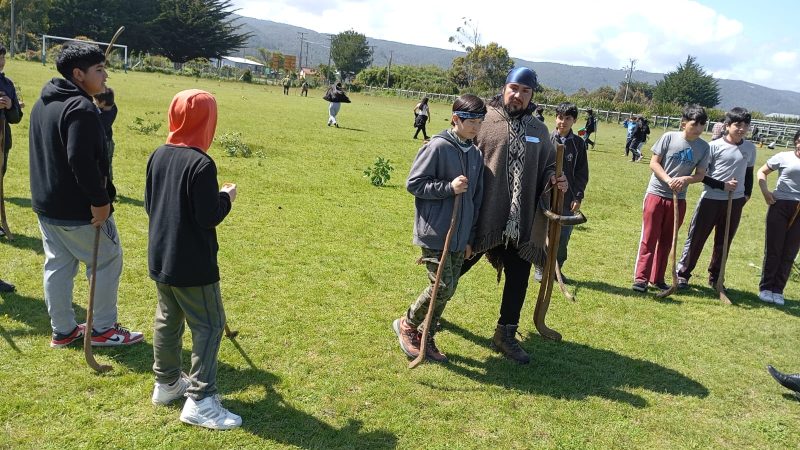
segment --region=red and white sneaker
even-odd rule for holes
[[[111,346],[132,345],[143,341],[143,333],[139,332],[133,332],[123,327],[118,322],[113,327],[103,332],[98,332],[92,329],[92,346]]]
[[[69,334],[64,334],[53,332],[50,346],[53,348],[61,348],[69,345],[74,342],[82,339],[84,335],[85,324],[78,324]]]

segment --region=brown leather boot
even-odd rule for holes
[[[438,348],[434,340],[434,336],[429,333],[426,345],[426,357],[432,360],[437,362],[444,363],[448,362],[448,358]]]
[[[520,364],[526,364],[530,362],[530,358],[528,354],[520,345],[516,338],[516,333],[518,328],[517,324],[510,324],[506,325],[498,324],[497,325],[492,341],[495,350],[504,354],[507,358],[511,359]]]

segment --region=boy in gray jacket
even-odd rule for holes
[[[407,183],[407,190],[415,196],[415,208],[414,243],[422,248],[422,256],[417,262],[425,262],[428,273],[429,285],[409,308],[404,316],[393,321],[393,328],[398,337],[401,349],[410,359],[419,356],[423,324],[429,305],[439,263],[443,258],[444,243],[449,227],[457,193],[461,195],[461,204],[441,278],[431,323],[438,323],[448,301],[454,294],[464,259],[471,257],[477,221],[483,195],[483,155],[473,143],[486,113],[486,106],[478,96],[466,94],[457,98],[453,105],[451,123],[453,127],[436,135],[420,149],[412,166]],[[435,327],[431,327],[427,334],[426,357],[437,362],[447,362],[446,356],[439,351],[434,341]]]

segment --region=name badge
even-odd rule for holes
[[[541,140],[537,137],[533,136],[526,136],[525,138],[526,142],[537,143],[541,142],[539,141]]]

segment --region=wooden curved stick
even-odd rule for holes
[[[724,304],[731,305],[732,303],[725,291],[724,286],[725,267],[727,262],[729,241],[730,226],[730,222],[732,206],[732,191],[728,191],[728,196],[726,216],[726,221],[723,245],[723,251],[721,260],[719,273],[717,278],[716,289],[719,294],[720,301]]]
[[[539,333],[545,338],[560,341],[562,338],[561,334],[545,325],[545,318],[549,305],[553,287],[553,282],[555,271],[557,249],[559,244],[560,236],[560,221],[549,221],[547,243],[548,248],[546,260],[541,283],[534,312],[534,323]],[[550,211],[556,214],[560,214],[562,208],[563,198],[563,193],[556,187],[553,191]],[[561,176],[563,169],[563,162],[564,144],[556,144],[556,178]]]
[[[565,298],[574,302],[576,299],[574,295],[569,292],[564,282],[563,281],[563,277],[561,273],[559,265],[555,263],[555,276],[558,283],[561,291]]]
[[[454,206],[448,231],[446,235],[441,257],[439,259],[439,263],[436,274],[434,285],[431,292],[431,297],[425,319],[423,325],[423,333],[421,339],[419,355],[409,363],[408,368],[411,369],[415,368],[425,360],[427,345],[427,339],[433,316],[433,312],[435,308],[436,297],[438,293],[438,290],[449,249],[451,239],[457,222],[458,214],[461,202],[461,194],[457,194],[454,199]]]
[[[97,362],[93,355],[91,342],[91,338],[93,327],[93,310],[95,293],[97,265],[101,227],[97,227],[95,233],[90,283],[90,289],[87,310],[86,323],[84,333],[84,353],[86,361],[90,367],[98,373],[102,373],[114,369],[109,365],[102,365]]]
[[[6,135],[5,131],[6,121],[5,110],[0,111],[0,226],[5,234],[6,237],[9,241],[14,239],[8,224],[5,207],[4,190],[4,176],[3,172],[5,171],[5,149]]]
[[[121,26],[115,33],[109,43],[105,52],[105,58],[107,61],[110,55],[113,50],[113,47],[116,41],[125,29],[125,26]]]
[[[673,225],[672,248],[671,252],[672,274],[672,284],[670,288],[656,294],[657,297],[661,298],[665,298],[672,294],[677,290],[678,278],[676,264],[677,240],[679,224],[679,210],[677,193],[673,190]]]

